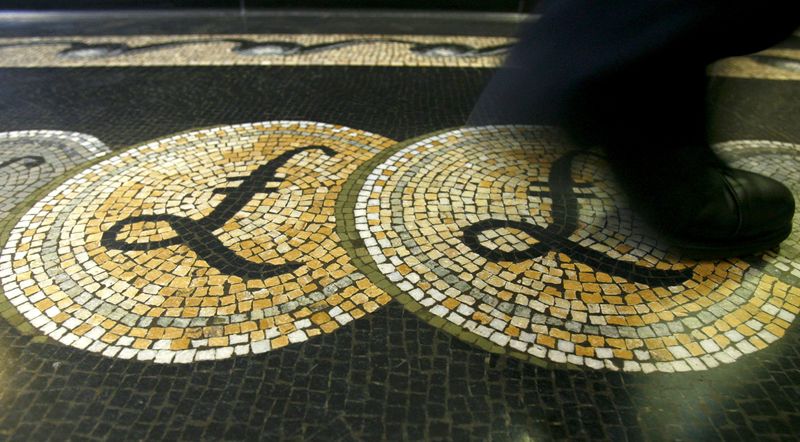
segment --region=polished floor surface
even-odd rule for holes
[[[552,439],[705,440],[796,439],[800,431],[800,335],[794,322],[800,310],[800,224],[781,247],[756,256],[713,261],[688,260],[668,248],[631,213],[598,152],[574,150],[555,128],[540,125],[463,127],[482,88],[507,53],[522,15],[282,12],[267,13],[0,14],[0,438],[7,440],[548,440]],[[800,195],[800,34],[776,47],[752,56],[723,60],[710,68],[711,129],[715,148],[731,164],[778,178]]]

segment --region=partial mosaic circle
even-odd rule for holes
[[[47,130],[33,130],[29,131],[0,132],[0,220],[5,220],[14,208],[34,192],[65,172],[87,161],[104,155],[109,152],[108,147],[95,137],[81,133]]]
[[[362,185],[354,209],[354,224],[381,274],[399,288],[399,299],[463,339],[525,359],[629,371],[683,371],[708,369],[764,348],[781,337],[795,318],[800,300],[797,231],[778,254],[772,253],[748,262],[740,259],[696,262],[669,255],[625,205],[600,154],[571,149],[555,130],[543,127],[501,126],[461,129],[434,135],[401,148],[372,170]],[[798,146],[759,142],[724,144],[721,149],[743,167],[777,176],[798,191]]]
[[[101,162],[70,179],[33,206],[13,230],[0,258],[3,289],[10,302],[38,329],[64,344],[114,357],[180,363],[266,352],[331,331],[376,309],[391,298],[373,285],[351,264],[335,230],[335,204],[343,183],[357,166],[394,142],[378,135],[330,124],[286,121],[226,126],[186,133],[143,145]]]
[[[763,140],[738,140],[718,144],[714,146],[719,155],[729,162],[732,166],[769,176],[781,182],[792,190],[796,197],[800,192],[800,145],[782,142]],[[768,251],[761,256],[759,262],[755,263],[765,272],[791,285],[800,287],[800,216],[795,216],[793,220],[792,233],[780,246],[779,251]],[[793,297],[788,307],[795,315],[799,312],[790,306],[797,304],[798,300]]]

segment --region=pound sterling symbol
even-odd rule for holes
[[[603,253],[581,245],[567,238],[578,229],[578,198],[572,189],[583,186],[573,182],[571,171],[572,161],[581,151],[574,151],[566,154],[554,162],[547,182],[532,183],[549,187],[550,192],[529,191],[530,196],[549,196],[552,200],[552,222],[545,228],[525,222],[489,219],[478,222],[464,229],[462,241],[473,251],[485,258],[496,261],[510,261],[514,262],[541,257],[552,251],[567,254],[574,260],[590,266],[596,270],[615,276],[620,276],[631,282],[643,283],[655,287],[667,287],[680,284],[691,278],[693,271],[689,268],[678,270],[666,270],[644,267],[632,262],[614,259]],[[490,249],[480,244],[479,234],[484,231],[503,227],[520,230],[536,238],[539,242],[522,251],[508,252],[497,249]],[[597,198],[589,196],[581,196],[587,198]]]
[[[0,169],[7,167],[14,163],[21,162],[28,169],[44,164],[46,162],[42,156],[34,155],[26,155],[28,156],[17,157],[1,162],[0,163]]]
[[[106,248],[127,251],[156,249],[179,244],[186,244],[202,259],[215,268],[230,270],[226,272],[247,279],[262,279],[292,271],[303,264],[290,261],[280,265],[253,262],[239,256],[227,247],[214,235],[213,231],[220,228],[246,205],[256,194],[277,191],[278,187],[265,187],[267,182],[283,182],[275,176],[277,170],[296,154],[308,150],[320,150],[327,156],[334,156],[337,152],[326,146],[311,145],[287,151],[257,168],[249,176],[225,178],[229,181],[242,181],[238,187],[214,189],[214,193],[224,195],[224,199],[217,205],[207,217],[198,220],[176,215],[165,214],[133,216],[117,222],[102,235],[101,244]],[[123,227],[142,222],[167,222],[176,233],[176,236],[164,240],[138,243],[116,240]]]

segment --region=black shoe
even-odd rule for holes
[[[611,161],[611,165],[634,210],[684,257],[700,259],[724,258],[754,254],[777,246],[791,233],[795,202],[791,191],[778,181],[758,174],[728,167],[715,157],[710,161],[691,164],[673,164],[665,157],[646,164],[633,164],[628,160]]]

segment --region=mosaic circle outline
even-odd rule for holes
[[[344,138],[349,135],[358,135],[368,140],[363,144],[365,154],[378,152],[382,149],[393,145],[394,141],[380,135],[343,126],[309,121],[267,121],[261,122],[218,126],[202,129],[193,129],[155,140],[138,144],[122,151],[115,152],[115,155],[99,160],[78,174],[66,177],[51,186],[47,186],[45,196],[30,207],[20,219],[20,223],[44,201],[62,192],[64,187],[76,180],[82,179],[87,175],[109,163],[142,150],[151,149],[160,142],[165,143],[189,137],[201,133],[210,134],[216,131],[228,129],[235,131],[258,130],[262,131],[261,135],[269,134],[271,129],[287,128],[293,125],[300,128],[311,128],[322,132],[329,131],[328,135],[340,133],[339,141],[351,143],[354,147],[358,144],[356,139],[350,140]],[[127,348],[123,345],[108,345],[102,346],[97,339],[89,338],[90,343],[83,339],[80,345],[72,345],[84,336],[64,342],[63,336],[70,336],[66,332],[54,337],[53,332],[59,329],[57,324],[55,329],[49,325],[47,330],[41,330],[47,322],[40,319],[34,325],[46,335],[59,341],[63,344],[99,353],[107,356],[131,359],[149,360],[161,363],[179,363],[223,358],[252,353],[261,353],[293,343],[302,342],[310,338],[306,334],[304,339],[299,336],[288,337],[287,333],[280,332],[277,336],[265,337],[251,342],[262,344],[266,341],[266,345],[252,346],[248,343],[235,346],[231,343],[230,345],[207,349],[203,348],[198,349],[194,348],[175,350],[169,348],[149,349],[138,351],[123,351]],[[387,294],[375,293],[375,289],[362,274],[361,276],[355,268],[350,276],[348,287],[356,287],[356,294],[369,293],[368,299],[363,301],[369,304],[369,312],[358,309],[351,310],[357,317],[352,316],[346,311],[337,313],[338,316],[329,318],[334,325],[321,329],[314,336],[323,333],[329,333],[350,321],[373,311],[390,300]],[[5,274],[9,265],[9,254],[4,252],[0,265],[3,269]],[[4,247],[5,251],[12,250],[8,247],[13,247],[15,227],[9,234],[8,244]],[[328,200],[331,204],[331,215],[335,214],[335,205],[341,194],[337,194]],[[334,217],[329,228],[334,232],[338,231]],[[13,292],[3,297],[14,299],[19,299],[18,294]],[[4,294],[9,293],[8,281],[3,281]],[[30,309],[20,313],[32,321],[30,313]],[[342,243],[336,246],[342,249],[342,254],[347,254]],[[346,177],[337,181],[340,187],[346,181]],[[306,332],[318,328],[315,323],[313,327],[305,328]],[[344,157],[352,164],[357,158]],[[342,289],[338,286],[334,286],[334,291]],[[279,152],[274,149],[271,153]],[[331,141],[336,137],[331,136]],[[242,345],[247,345],[246,350]],[[39,318],[46,316],[42,314]]]
[[[13,156],[7,160],[0,162],[0,189],[9,190],[9,186],[17,187],[9,194],[0,196],[0,216],[5,222],[5,217],[12,214],[30,195],[66,173],[89,162],[106,155],[110,150],[102,141],[92,135],[76,132],[53,130],[23,130],[17,131],[0,132],[0,153],[5,154],[10,153],[3,144],[10,143]],[[27,173],[25,183],[11,183],[12,173],[7,173],[14,169],[38,173],[34,177]],[[24,146],[20,152],[14,152],[14,143],[24,142],[34,143],[34,146]],[[48,169],[42,177],[43,169]]]
[[[391,294],[408,309],[433,325],[444,329],[460,339],[477,345],[489,351],[511,355],[539,365],[563,367],[583,367],[588,365],[568,358],[560,358],[556,361],[550,360],[544,355],[535,355],[497,344],[486,338],[464,330],[441,317],[434,314],[407,293],[413,289],[413,284],[395,290],[387,290]],[[634,364],[616,360],[612,363],[609,359],[593,364],[592,368],[618,370],[651,372],[656,371],[672,372],[677,371],[703,370],[734,361],[745,354],[755,352],[756,348],[748,342],[740,340],[732,342],[731,351],[712,360],[707,359],[698,364],[699,359],[690,354],[686,359],[676,359],[672,361],[638,361]],[[446,137],[454,132],[471,130],[472,128],[458,128],[437,132],[404,142],[389,151],[384,152],[368,164],[374,167],[380,163],[380,159],[386,160],[398,157],[404,150],[407,157],[417,158],[420,152],[411,152],[409,147],[427,140]],[[377,269],[377,265],[367,250],[369,244],[365,244],[356,252],[363,258],[359,262],[372,279],[386,290],[386,286],[394,283],[389,280],[384,273]],[[764,329],[758,329],[757,341],[775,342],[782,335],[791,323],[797,311],[797,306],[786,304],[794,313],[781,309],[777,310],[789,321],[783,321],[783,329],[776,331],[777,336]],[[355,187],[364,184],[373,171],[362,170],[360,174],[354,176],[349,184]],[[361,233],[360,241],[369,240],[363,234],[364,219],[362,216],[362,226],[361,230],[356,226],[358,215],[346,220],[349,229]],[[349,207],[354,210],[365,207],[360,200]],[[777,274],[771,276],[766,270],[761,277],[770,276],[772,283],[779,279]],[[670,347],[670,351],[684,355],[685,349]],[[792,293],[791,298],[797,303],[796,293]],[[390,186],[383,181],[377,187]],[[713,348],[712,342],[704,342],[709,348]],[[739,296],[744,290],[740,290],[732,296]],[[504,126],[492,127],[497,130],[502,130]],[[735,329],[730,336],[735,336]],[[538,128],[527,126],[532,130]],[[366,163],[363,168],[368,168]]]

